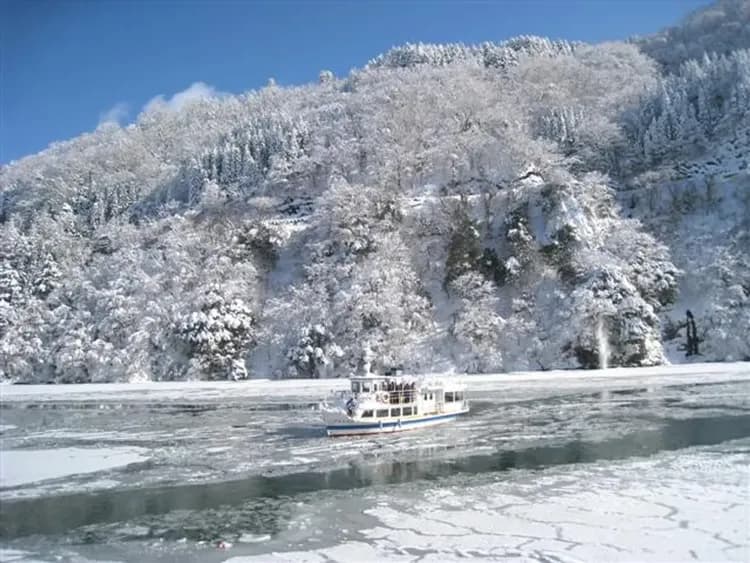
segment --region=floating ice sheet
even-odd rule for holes
[[[0,451],[0,487],[14,487],[20,485],[85,473],[92,473],[115,468],[146,460],[146,449],[137,447],[105,448],[90,449],[74,448],[66,448],[35,450],[18,450]]]

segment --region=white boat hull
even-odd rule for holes
[[[433,426],[455,420],[458,416],[468,413],[469,408],[452,412],[404,418],[395,420],[386,420],[367,422],[360,420],[353,421],[347,417],[341,416],[339,421],[330,421],[326,427],[327,436],[344,436],[391,433]]]

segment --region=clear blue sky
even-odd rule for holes
[[[316,80],[320,69],[330,69],[340,76],[390,47],[407,42],[464,42],[499,41],[522,33],[593,42],[651,33],[675,22],[708,0],[600,0],[578,1],[552,0],[502,0],[478,2],[398,1],[305,2],[110,0],[70,1],[0,0],[0,164],[44,149],[50,142],[67,139],[95,128],[106,111],[124,123],[132,121],[148,101],[159,94],[169,98],[199,80],[223,92],[238,93],[264,85],[273,76],[279,84],[298,84]]]

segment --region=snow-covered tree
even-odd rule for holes
[[[245,357],[253,340],[254,324],[254,317],[248,306],[237,298],[227,302],[220,292],[220,288],[211,288],[204,296],[199,305],[199,309],[177,320],[176,330],[182,340],[187,344],[191,360],[190,375],[196,378],[203,378],[205,374],[214,379],[244,379],[248,376],[245,364]]]
[[[474,272],[466,272],[451,282],[451,289],[459,301],[459,307],[455,314],[451,328],[451,332],[459,344],[465,348],[461,362],[467,372],[498,372],[503,370],[502,345],[505,322],[497,312],[499,303],[496,287],[479,274]]]

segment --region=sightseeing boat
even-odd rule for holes
[[[396,432],[430,426],[455,420],[458,416],[470,412],[464,383],[441,378],[397,376],[352,377],[350,390],[338,392],[321,404],[320,408],[328,436],[337,436]]]

